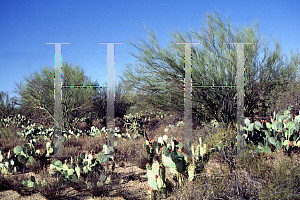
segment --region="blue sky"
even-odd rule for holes
[[[148,42],[148,34],[144,28],[144,24],[155,31],[159,44],[163,47],[167,46],[170,39],[169,26],[173,32],[179,31],[183,33],[192,29],[199,31],[200,26],[205,24],[205,13],[217,11],[225,24],[227,16],[234,27],[251,26],[255,19],[259,21],[258,36],[262,33],[264,40],[269,42],[270,49],[275,49],[271,36],[280,41],[283,53],[289,58],[290,50],[296,53],[300,44],[299,34],[300,30],[299,23],[300,19],[299,15],[300,1],[265,1],[200,1],[196,0],[184,1],[175,0],[171,1],[156,0],[148,1],[113,0],[109,1],[80,1],[76,0],[68,1],[58,0],[46,1],[21,0],[7,1],[2,0],[0,4],[0,64],[1,74],[0,91],[9,92],[10,98],[19,94],[12,92],[15,88],[15,82],[25,81],[24,77],[35,71],[40,72],[43,66],[54,66],[54,45],[45,45],[53,42],[72,43],[68,45],[62,45],[62,54],[66,62],[78,65],[84,69],[86,75],[93,81],[97,79],[100,84],[105,84],[106,76],[106,45],[99,45],[98,42],[123,42],[123,45],[115,45],[115,80],[117,84],[120,79],[116,76],[121,76],[126,63],[135,64],[136,59],[127,52],[139,53],[137,49],[127,42],[131,40],[138,44],[139,37]]]

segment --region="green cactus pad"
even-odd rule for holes
[[[28,159],[28,162],[32,163],[36,161],[34,159],[31,155]]]
[[[77,166],[75,169],[75,171],[77,175],[78,179],[80,176],[80,168]]]
[[[150,148],[147,144],[146,147],[145,147],[148,155],[149,153],[150,155]]]
[[[106,176],[105,175],[101,175],[100,177],[100,181],[103,182],[106,180]]]
[[[78,158],[77,164],[80,165],[83,161],[83,159],[79,157]]]
[[[103,186],[103,182],[97,182],[97,186],[99,187]]]
[[[158,175],[159,173],[159,165],[158,161],[155,161],[152,166],[152,170],[154,175]]]
[[[18,158],[19,161],[23,163],[26,162],[26,159],[24,155],[19,155]]]
[[[160,176],[158,176],[157,179],[157,185],[159,189],[160,189],[166,186],[164,182]]]
[[[48,151],[48,153],[51,153],[49,154],[53,153],[53,148],[49,148]]]
[[[149,145],[150,144],[148,140],[146,140],[146,145]]]
[[[67,170],[68,174],[68,175],[72,175],[74,173],[74,169],[69,169]]]
[[[80,156],[81,159],[85,159],[85,153],[81,153]]]
[[[22,149],[20,146],[16,146],[13,150],[16,155],[19,155],[21,153]],[[1,154],[1,151],[0,153]],[[1,156],[2,156],[3,155],[1,155]]]
[[[55,166],[58,167],[62,167],[62,162],[60,160],[56,160],[54,163]]]
[[[30,181],[27,182],[27,187],[31,187],[29,188],[34,187],[34,182]]]
[[[63,173],[66,178],[69,178],[69,175],[67,171]]]
[[[157,181],[156,182],[155,178],[151,178],[153,177],[149,178],[148,179],[148,183],[151,188],[153,188],[153,190],[158,190]]]
[[[99,153],[98,155],[97,153],[97,157],[101,164],[102,163],[103,163],[107,161],[108,159],[108,157],[104,155]]]
[[[164,165],[163,164],[159,165],[162,167],[159,169],[159,176],[163,179],[161,180],[165,181],[165,176],[166,170]]]
[[[85,161],[83,164],[83,166],[87,166],[88,165],[88,161]]]
[[[111,180],[111,177],[107,177],[106,182],[105,180],[105,184],[109,184]]]
[[[117,147],[118,146],[118,142],[116,141],[114,141],[114,146]]]
[[[148,162],[146,165],[146,169],[148,170],[152,170],[152,169],[149,164]]]
[[[86,166],[83,167],[83,172],[86,173],[88,172],[88,167]]]
[[[154,149],[156,149],[158,145],[158,143],[156,141],[152,143],[153,150]]]
[[[151,179],[151,177],[154,178],[155,176],[154,172],[151,170],[147,169],[147,173],[148,181],[150,177]]]
[[[35,182],[35,177],[33,176],[31,176],[30,179],[31,182]]]
[[[162,137],[158,137],[158,143],[162,144],[163,142],[163,141]]]
[[[185,170],[185,165],[184,160],[179,160],[178,164],[177,165],[177,171],[181,173]]]
[[[177,165],[178,161],[178,154],[174,151],[171,152],[171,157],[172,161],[176,163]]]
[[[51,147],[51,143],[49,142],[47,142],[46,145],[46,149],[49,149]]]
[[[176,166],[174,162],[173,162],[171,158],[164,155],[162,155],[162,164],[163,162],[164,166],[168,167],[173,168],[175,167],[176,169]]]
[[[74,181],[78,180],[76,176],[74,175],[70,175],[69,178],[71,181],[72,182],[76,182]]]
[[[162,150],[163,155],[167,156],[167,157],[171,154],[167,151],[170,151],[167,149],[168,148],[164,146]]]
[[[63,164],[62,167],[63,170],[66,171],[69,169],[67,165],[65,164]]]
[[[164,142],[167,143],[168,137],[169,136],[165,135],[163,137]]]

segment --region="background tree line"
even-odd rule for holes
[[[183,117],[184,109],[184,79],[185,75],[184,56],[184,45],[174,44],[178,42],[198,42],[202,45],[192,45],[192,74],[193,86],[218,85],[236,85],[236,66],[237,58],[236,45],[228,43],[233,42],[252,43],[252,45],[244,45],[245,61],[245,117],[254,117],[255,110],[259,110],[262,117],[266,117],[274,111],[285,109],[291,104],[295,106],[292,113],[299,113],[298,93],[299,79],[297,71],[299,64],[299,53],[291,55],[290,60],[283,61],[283,56],[280,49],[280,44],[273,39],[276,49],[270,52],[264,41],[257,36],[258,23],[253,23],[251,27],[235,28],[235,33],[227,17],[226,24],[222,23],[219,13],[206,14],[206,27],[201,27],[199,33],[193,30],[184,34],[177,32],[176,34],[170,31],[172,37],[167,47],[160,47],[153,31],[147,31],[152,45],[140,40],[140,46],[135,45],[132,41],[128,42],[139,50],[139,55],[129,53],[138,60],[135,65],[128,64],[121,78],[121,82],[116,88],[115,116],[121,116],[128,112],[130,107],[134,104],[139,111],[154,108],[174,112]],[[235,123],[236,119],[236,88],[193,88],[192,92],[193,104],[193,119],[199,122],[209,121],[215,119],[226,124]],[[19,94],[22,98],[13,100],[14,104],[21,105],[20,111],[32,117],[45,116],[53,120],[54,106],[53,94],[54,88],[53,79],[54,67],[44,67],[40,74],[34,72],[32,76],[26,79],[26,86],[17,85]],[[106,114],[106,88],[85,88],[83,89],[63,89],[63,119],[68,119],[64,124],[69,124],[76,116],[80,117],[92,112],[96,117],[103,118]],[[63,85],[73,84],[82,85],[99,84],[90,80],[79,67],[72,68],[70,64],[63,62]],[[258,55],[263,45],[264,57],[260,61]],[[172,94],[170,103],[167,94]],[[3,109],[3,113],[7,112],[7,108]],[[14,105],[11,102],[10,107]]]

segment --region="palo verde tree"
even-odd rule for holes
[[[25,77],[26,81],[26,86],[17,85],[18,91],[17,91],[21,97],[19,101],[22,108],[26,108],[27,111],[33,115],[29,116],[36,119],[42,115],[52,121],[54,120],[54,67],[44,67],[39,75],[36,71],[28,77]],[[71,129],[71,124],[75,117],[80,118],[86,116],[90,113],[95,114],[95,116],[101,117],[106,116],[106,109],[107,105],[106,98],[106,88],[63,88],[62,97],[63,123],[65,129]],[[100,85],[96,82],[92,82],[89,77],[84,75],[84,70],[77,66],[74,69],[70,64],[63,62],[62,71],[62,84],[70,86],[71,85]],[[132,105],[125,92],[122,92],[118,86],[115,93],[116,97],[115,106],[115,113],[121,117],[122,113],[126,113],[126,109]]]
[[[44,67],[41,71],[41,73],[35,72],[28,77],[25,77],[26,82],[26,86],[17,85],[19,95],[21,96],[20,103],[22,107],[26,107],[30,113],[38,113],[31,118],[36,118],[40,116],[41,113],[47,118],[54,120],[54,78],[53,80],[54,72],[54,67]],[[86,109],[92,106],[92,101],[91,97],[93,96],[94,92],[92,88],[63,88],[62,101],[63,118],[64,128],[68,127],[72,119],[77,116],[78,112]],[[84,70],[79,68],[79,66],[72,68],[70,64],[63,62],[62,71],[62,85],[92,85],[93,83],[84,74]]]
[[[236,86],[237,58],[236,44],[228,44],[232,42],[239,43],[253,43],[250,45],[244,45],[245,63],[245,117],[249,116],[260,100],[262,95],[265,99],[269,96],[258,85],[267,86],[270,81],[277,80],[284,78],[293,81],[299,64],[298,53],[295,57],[291,57],[291,62],[283,62],[280,56],[279,45],[273,40],[277,49],[268,55],[268,48],[264,45],[264,41],[257,37],[258,22],[253,23],[253,27],[236,28],[234,33],[227,17],[226,26],[222,21],[219,14],[215,13],[212,14],[206,14],[207,17],[206,21],[207,27],[202,27],[198,33],[192,29],[192,36],[187,32],[183,35],[177,31],[177,35],[171,31],[172,40],[166,48],[160,47],[153,31],[151,33],[147,30],[150,36],[150,41],[153,45],[148,44],[141,39],[139,47],[132,42],[129,43],[139,50],[139,55],[129,53],[139,60],[134,66],[128,64],[121,78],[123,82],[123,87],[129,89],[133,89],[141,94],[145,94],[143,100],[146,105],[151,105],[157,108],[166,109],[183,113],[184,109],[184,79],[185,75],[184,60],[184,45],[174,44],[177,42],[200,42],[201,44],[191,46],[192,54],[192,76],[193,86],[202,86],[209,85],[222,86]],[[220,122],[223,121],[227,125],[236,121],[236,88],[193,88],[192,96],[193,98],[193,116],[202,121],[206,113],[208,118],[215,119]],[[262,43],[264,46],[264,58],[258,61],[258,56]],[[167,96],[168,92],[172,97],[171,104],[168,104]]]

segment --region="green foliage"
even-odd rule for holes
[[[7,93],[3,92],[0,92],[0,118],[5,118],[12,115],[16,115],[19,111],[19,109],[17,108],[15,108],[16,102],[16,98],[14,97],[10,99],[7,91]],[[6,97],[6,101],[4,101],[5,99]]]
[[[288,110],[285,110],[283,116],[279,113],[275,114],[275,110],[273,116],[274,117],[270,116],[272,125],[268,122],[264,123],[264,121],[258,122],[260,121],[255,121],[254,123],[250,123],[249,119],[245,119],[246,126],[244,129],[248,132],[245,135],[246,138],[248,138],[248,142],[252,142],[253,144],[258,145],[256,151],[259,153],[272,153],[271,148],[269,148],[273,146],[277,152],[284,148],[288,149],[296,146],[300,148],[299,133],[299,127],[300,117],[295,115],[293,120],[292,115],[291,117],[290,111],[293,106],[290,106]]]
[[[195,45],[191,47],[192,54],[193,80],[193,85],[200,86],[210,85],[221,86],[237,85],[235,80],[237,63],[237,45],[229,43],[233,41],[237,43],[242,42],[253,43],[250,45],[244,45],[245,63],[245,92],[245,112],[246,116],[253,114],[253,110],[257,107],[257,102],[262,101],[261,96],[267,97],[270,92],[267,86],[269,86],[282,78],[289,80],[294,80],[297,73],[298,66],[299,54],[292,56],[290,62],[283,62],[280,50],[280,45],[272,38],[276,48],[275,50],[270,52],[267,48],[263,48],[264,56],[261,61],[257,62],[258,52],[262,49],[260,44],[265,42],[257,37],[258,22],[254,22],[252,27],[247,27],[239,28],[234,32],[229,20],[225,24],[218,13],[207,13],[206,26],[201,28],[202,32],[198,33],[194,30],[184,34],[177,32],[175,33],[171,31],[172,40],[167,47],[160,46],[153,31],[145,29],[150,36],[150,43],[140,40],[140,46],[131,41],[129,43],[138,49],[139,54],[130,54],[137,59],[138,64],[128,64],[121,77],[124,88],[130,91],[135,103],[137,109],[146,109],[155,108],[182,113],[184,108],[184,80],[185,76],[184,63],[184,45],[175,44],[178,42],[183,43],[185,42],[198,41],[203,45]],[[236,88],[193,88],[193,116],[198,121],[204,121],[204,118],[215,119],[219,122],[223,121],[227,125],[232,124],[236,118]],[[170,104],[168,94],[172,94]],[[280,94],[277,91],[274,95]]]

